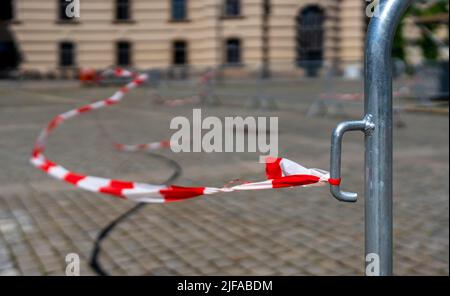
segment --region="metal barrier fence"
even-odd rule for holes
[[[304,110],[308,116],[346,116],[348,109],[354,110],[362,106],[364,98],[362,77],[349,79],[343,76],[342,70],[332,66],[323,65],[320,69],[320,76],[310,77],[300,74],[300,71],[287,73],[275,73],[268,78],[262,78],[258,71],[246,71],[246,74],[239,78],[220,76],[220,69],[191,69],[190,76],[184,79],[170,79],[159,74],[158,86],[155,90],[161,98],[177,99],[179,103],[185,98],[192,102],[192,97],[197,95],[199,103],[207,105],[215,105],[219,104],[251,108],[270,109],[284,108]],[[393,90],[396,119],[402,109],[399,105],[412,104],[431,105],[436,98],[448,98],[448,68],[444,62],[432,62],[426,61],[422,65],[408,66],[401,62],[393,60],[394,86]],[[397,119],[397,125],[402,125],[401,121]]]
[[[304,111],[307,116],[346,116],[349,110],[356,110],[362,106],[364,98],[362,78],[358,79],[350,79],[343,77],[341,72],[332,67],[324,65],[321,69],[321,75],[317,77],[306,77],[302,75],[273,75],[269,78],[261,78],[256,72],[244,75],[240,78],[218,76],[220,70],[211,68],[201,69],[191,69],[189,76],[175,78],[166,75],[167,70],[152,70],[148,71],[150,77],[151,95],[156,102],[169,104],[198,103],[204,105],[226,105],[250,108],[269,109],[286,108]],[[397,62],[398,66],[392,70],[397,73],[394,83],[394,105],[402,103],[429,105],[434,98],[448,96],[448,92],[442,92],[442,66],[438,63],[427,63],[407,69],[403,64]],[[395,107],[396,115],[403,109]]]
[[[403,95],[408,98],[415,99],[419,102],[426,105],[430,104],[433,100],[448,100],[449,95],[448,72],[448,61],[425,61],[418,65],[408,67],[400,77],[398,77],[398,85],[399,89],[403,90]]]

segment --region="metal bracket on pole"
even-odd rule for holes
[[[412,0],[380,0],[374,16],[370,23],[367,34],[365,50],[365,118],[360,121],[343,122],[337,126],[333,133],[331,151],[331,160],[330,177],[335,181],[330,188],[332,195],[341,201],[355,202],[358,194],[340,191],[340,182],[341,152],[342,138],[345,132],[355,130],[365,131],[365,245],[366,275],[392,275],[393,270],[392,255],[392,229],[393,225],[392,210],[392,176],[393,132],[392,75],[391,54],[393,41],[397,27],[402,17]]]
[[[331,149],[330,174],[330,178],[336,180],[340,181],[336,184],[331,184],[330,190],[333,196],[340,201],[349,202],[357,202],[357,193],[341,191],[340,187],[341,173],[341,161],[342,143],[342,139],[345,133],[349,131],[361,131],[365,133],[369,133],[373,130],[375,126],[371,120],[372,116],[368,115],[362,120],[356,121],[349,121],[340,123],[334,130],[332,134]]]

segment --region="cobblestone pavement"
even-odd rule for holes
[[[116,275],[359,275],[363,273],[363,197],[355,204],[339,203],[330,196],[327,187],[311,188],[227,194],[166,205],[149,205],[118,227],[104,243],[101,261],[107,270]],[[94,240],[99,231],[115,217],[132,207],[134,203],[84,192],[50,178],[29,165],[28,158],[32,144],[39,131],[53,115],[93,99],[107,97],[114,88],[79,88],[72,83],[58,83],[1,84],[0,92],[0,275],[65,275],[65,255],[72,252],[80,255],[82,276],[95,274],[87,264]],[[405,127],[395,129],[394,201],[395,273],[399,275],[449,275],[449,157],[449,116],[429,114],[401,114]],[[191,116],[193,106],[170,108],[153,105],[145,88],[134,93],[122,105],[66,123],[50,140],[49,157],[76,171],[118,178],[160,183],[171,174],[171,168],[147,154],[122,154],[112,150],[105,132],[121,142],[136,143],[168,138],[170,119],[178,115]],[[279,116],[280,154],[307,166],[328,169],[330,132],[340,118],[305,117],[310,101],[301,99],[288,102],[293,108],[282,108],[276,111],[256,111],[249,108],[220,106],[203,108],[204,115],[231,116],[244,115]],[[262,178],[264,169],[257,161],[257,155],[242,153],[190,153],[174,154],[163,150],[163,155],[173,158],[183,167],[183,174],[176,183],[182,185],[222,185],[233,179],[257,180]],[[363,192],[363,139],[359,133],[346,135],[343,158],[343,188]],[[358,118],[363,106],[357,104],[350,107],[345,119]]]

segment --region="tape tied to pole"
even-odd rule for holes
[[[339,185],[340,180],[330,179],[329,172],[318,169],[308,169],[299,164],[285,158],[279,158],[267,157],[266,162],[266,180],[255,182],[246,182],[232,186],[216,187],[186,187],[174,185],[159,185],[144,183],[111,179],[87,175],[73,172],[50,160],[44,154],[47,140],[51,132],[63,123],[68,120],[88,112],[117,104],[124,98],[125,94],[144,83],[149,77],[145,74],[137,74],[121,68],[108,71],[119,77],[131,77],[132,81],[121,88],[109,98],[80,107],[58,115],[42,130],[35,143],[30,161],[34,166],[57,179],[88,191],[111,195],[118,198],[147,203],[165,203],[185,200],[204,195],[209,195],[239,191],[273,189],[277,188],[317,186],[328,184]],[[124,151],[151,151],[170,147],[170,142],[165,141],[134,145],[126,145],[114,142],[115,148]]]

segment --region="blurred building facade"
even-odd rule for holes
[[[12,0],[12,14],[10,25],[23,57],[20,68],[24,71],[38,71],[42,73],[61,73],[87,67],[102,69],[114,65],[135,67],[139,69],[181,67],[189,66],[193,68],[222,67],[227,73],[238,75],[251,71],[256,71],[268,63],[272,72],[289,72],[314,74],[325,65],[333,65],[348,75],[360,75],[363,63],[366,24],[366,5],[372,1],[357,0],[157,0]],[[67,11],[76,12],[76,2],[80,3],[79,17],[67,15]]]

